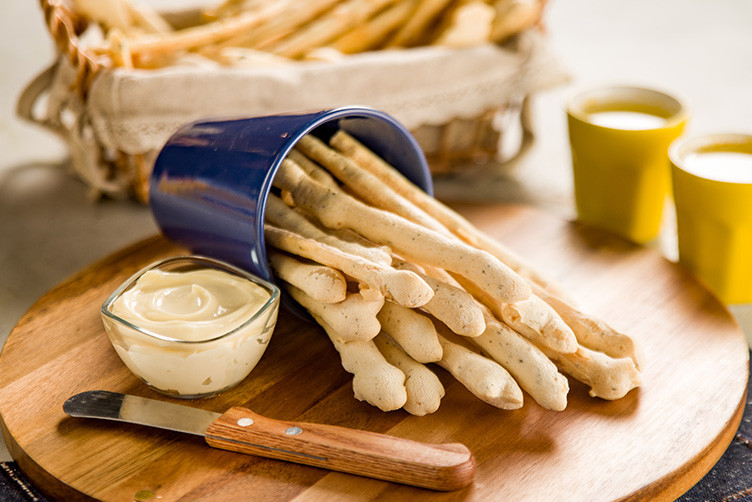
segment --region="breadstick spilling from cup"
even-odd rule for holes
[[[424,192],[347,132],[339,130],[326,142],[312,135],[305,136],[281,163],[266,212],[265,235],[272,267],[286,290],[319,323],[341,357],[343,368],[353,375],[354,396],[386,411],[402,408],[417,416],[437,411],[445,391],[434,370],[439,366],[480,400],[501,409],[519,409],[527,396],[546,409],[560,411],[566,408],[569,385],[564,373],[586,384],[594,398],[617,400],[641,384],[639,352],[634,340],[600,320],[571,306],[565,290],[548,280],[501,243],[489,237],[457,213]]]

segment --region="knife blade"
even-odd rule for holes
[[[144,425],[203,437],[210,446],[231,451],[302,464],[404,484],[443,491],[459,489],[472,483],[475,469],[475,461],[469,449],[461,443],[430,444],[372,432],[322,424],[276,420],[259,415],[246,408],[234,407],[222,414],[183,405],[102,390],[91,390],[67,398],[62,410],[71,417],[102,419]]]

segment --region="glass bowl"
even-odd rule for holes
[[[276,286],[245,271],[223,262],[202,256],[177,256],[156,262],[139,271],[114,291],[101,307],[103,324],[115,351],[130,370],[152,388],[171,397],[186,398],[205,398],[229,389],[243,380],[257,364],[269,344],[278,316],[280,292]]]

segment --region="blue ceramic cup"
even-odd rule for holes
[[[156,222],[167,238],[193,252],[228,262],[247,270],[265,280],[275,281],[267,260],[263,227],[265,210],[273,179],[282,161],[301,138],[309,133],[325,141],[339,129],[346,131],[372,150],[427,193],[432,193],[432,184],[429,170],[423,153],[409,131],[392,117],[377,110],[361,107],[344,107],[338,109],[302,114],[287,114],[247,118],[199,121],[182,127],[166,143],[157,157],[150,180],[149,203]],[[283,303],[297,313],[306,316],[300,307],[289,299],[283,299]]]

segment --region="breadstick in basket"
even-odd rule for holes
[[[446,24],[440,28],[440,34],[432,41],[432,45],[437,45],[458,48],[475,46],[488,42],[491,37],[492,26],[495,14],[493,7],[481,0],[473,0],[462,2],[452,11]]]
[[[418,44],[425,36],[427,28],[448,5],[452,3],[452,0],[421,0],[407,21],[389,40],[386,45],[388,47],[407,47]]]
[[[338,3],[341,0],[309,0],[302,2],[295,0],[287,0],[283,2],[275,0],[275,3],[285,3],[284,14],[270,19],[263,24],[251,30],[238,34],[232,38],[220,44],[226,46],[231,45],[256,48],[262,50],[284,37],[288,36],[301,26],[307,24]],[[250,10],[248,6],[242,10]],[[259,6],[252,6],[253,9]]]
[[[540,0],[498,0],[493,3],[495,11],[495,16],[491,33],[491,40],[498,43],[503,41],[513,35],[533,26],[539,20],[543,6]]]
[[[308,23],[277,42],[265,48],[271,52],[288,57],[300,57],[313,48],[325,45],[347,31],[353,26],[366,21],[380,10],[396,2],[398,0],[370,0],[366,2],[359,0],[346,0],[334,6],[331,11]]]
[[[187,28],[166,34],[147,35],[134,38],[129,43],[130,50],[134,57],[141,56],[151,58],[207,46],[220,42],[251,30],[277,16],[284,15],[284,5],[273,2],[263,4],[262,8],[246,11],[237,16]]]
[[[332,42],[330,46],[345,54],[350,54],[370,50],[380,46],[389,35],[406,22],[419,0],[400,0],[375,16],[367,22],[356,26]]]

